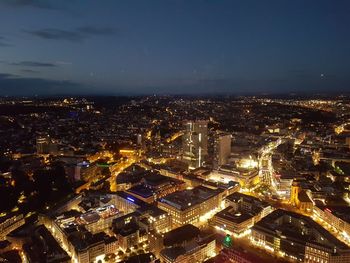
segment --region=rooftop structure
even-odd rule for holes
[[[249,229],[257,222],[262,218],[273,211],[273,208],[266,202],[262,201],[257,198],[236,192],[226,197],[226,202],[228,207],[221,211],[215,214],[213,218],[210,221],[211,225],[215,226],[221,229],[226,230],[238,235]]]
[[[256,223],[252,229],[252,239],[253,243],[283,254],[292,259],[304,261],[311,260],[315,262],[334,262],[331,260],[341,260],[338,262],[348,262],[350,259],[350,248],[336,238],[325,229],[309,217],[279,209],[278,209]]]
[[[202,186],[198,186],[190,190],[186,190],[173,193],[161,199],[158,203],[158,207],[164,210],[169,213],[172,217],[174,227],[190,223],[193,224],[199,223],[201,217],[210,212],[215,210],[219,208],[222,200],[223,190],[219,189],[212,189]]]

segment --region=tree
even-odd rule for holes
[[[223,244],[223,246],[228,248],[232,247],[233,244],[231,236],[228,234],[227,234],[224,239]]]

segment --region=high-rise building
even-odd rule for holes
[[[136,139],[137,137],[137,145],[140,146],[142,145],[142,135],[141,134],[137,134]]]
[[[202,166],[204,160],[208,153],[208,122],[203,120],[199,121],[188,121],[184,122],[184,132],[182,145],[183,155],[183,161],[189,164],[189,168],[192,169]]]
[[[231,134],[223,132],[218,132],[215,134],[214,149],[214,168],[218,168],[218,167],[227,163],[230,155],[231,153],[231,138],[232,138]]]

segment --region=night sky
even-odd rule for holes
[[[173,0],[126,0],[122,1],[112,0],[0,0],[0,95],[99,94],[103,95],[170,94],[210,94],[219,93],[248,94],[302,92],[350,92],[350,0],[255,0],[224,1],[218,0]]]

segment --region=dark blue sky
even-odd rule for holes
[[[262,93],[350,91],[350,0],[332,0],[241,0],[237,1],[203,0],[150,0],[128,1],[106,0],[0,0],[0,95],[21,95],[75,93],[121,94],[182,93]]]

